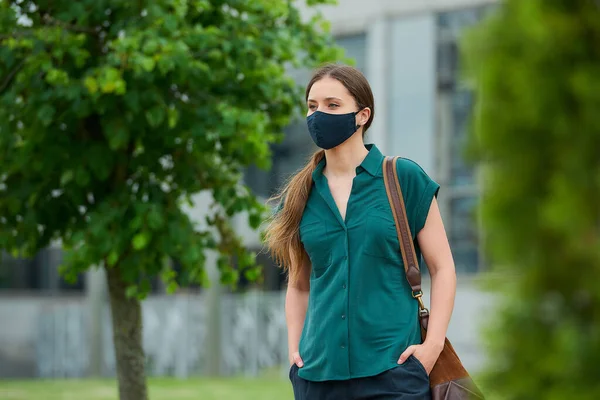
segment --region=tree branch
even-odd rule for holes
[[[23,59],[6,77],[3,81],[1,86],[0,87],[0,94],[5,90],[13,79],[14,77],[23,66],[25,63],[26,59]]]
[[[83,27],[63,22],[58,20],[54,18],[48,14],[44,14],[42,17],[43,21],[48,25],[52,25],[59,26],[65,29],[76,32],[88,33],[90,34],[97,35],[98,32],[95,29],[87,27]]]
[[[16,38],[29,37],[33,36],[33,33],[30,31],[18,31],[11,34],[6,34],[0,35],[0,41],[3,40],[12,38]]]

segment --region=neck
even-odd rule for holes
[[[327,161],[324,173],[328,176],[338,177],[343,176],[355,176],[356,168],[360,165],[367,155],[370,152],[365,148],[361,131],[355,133],[352,137],[342,144],[333,149],[324,151]]]

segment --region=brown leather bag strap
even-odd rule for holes
[[[385,157],[383,165],[383,173],[386,190],[394,219],[407,279],[412,289],[413,296],[419,300],[420,305],[422,305],[421,296],[422,296],[421,285],[421,275],[408,220],[404,201],[397,172],[397,159],[400,157]]]

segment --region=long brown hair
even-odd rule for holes
[[[269,201],[283,203],[282,207],[271,219],[265,231],[265,242],[273,258],[277,264],[289,273],[289,280],[292,285],[298,280],[301,270],[306,264],[308,257],[300,240],[299,226],[312,186],[312,173],[325,156],[324,150],[319,150],[310,157],[307,164],[290,179],[280,192]],[[367,107],[371,110],[370,118],[363,127],[363,138],[374,117],[374,97],[368,81],[358,69],[346,65],[334,64],[327,64],[315,71],[306,89],[305,100],[308,100],[308,95],[314,83],[326,77],[334,78],[344,85],[354,99],[359,111]]]

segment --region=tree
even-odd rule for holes
[[[472,142],[479,159],[485,163],[485,188],[481,206],[482,217],[492,269],[505,278],[502,285],[495,285],[502,298],[497,323],[490,327],[490,367],[487,376],[487,385],[503,399],[600,399],[598,368],[600,360],[600,209],[598,198],[600,194],[600,14],[598,2],[583,0],[508,0],[502,4],[492,18],[469,34],[465,47],[468,64],[467,75],[474,79],[478,101]]]
[[[0,248],[30,255],[58,239],[67,252],[64,273],[71,278],[97,264],[106,268],[111,307],[120,396],[122,400],[147,399],[141,338],[141,301],[150,289],[149,279],[159,274],[173,292],[179,283],[206,283],[204,251],[212,248],[220,253],[218,263],[223,283],[235,283],[241,273],[254,280],[259,274],[253,254],[247,253],[228,220],[236,213],[247,212],[250,225],[256,229],[262,220],[264,207],[240,182],[243,169],[252,164],[269,168],[269,145],[280,138],[280,133],[302,98],[301,90],[286,73],[289,68],[309,66],[338,57],[325,23],[318,14],[305,22],[291,0],[166,0],[147,2],[88,0],[73,2],[2,0],[0,8]],[[195,226],[181,207],[200,191],[209,192],[214,200],[206,226]],[[179,275],[164,262],[171,257],[177,259],[183,270]],[[308,0],[310,6],[327,0]],[[239,269],[231,268],[233,256]]]

